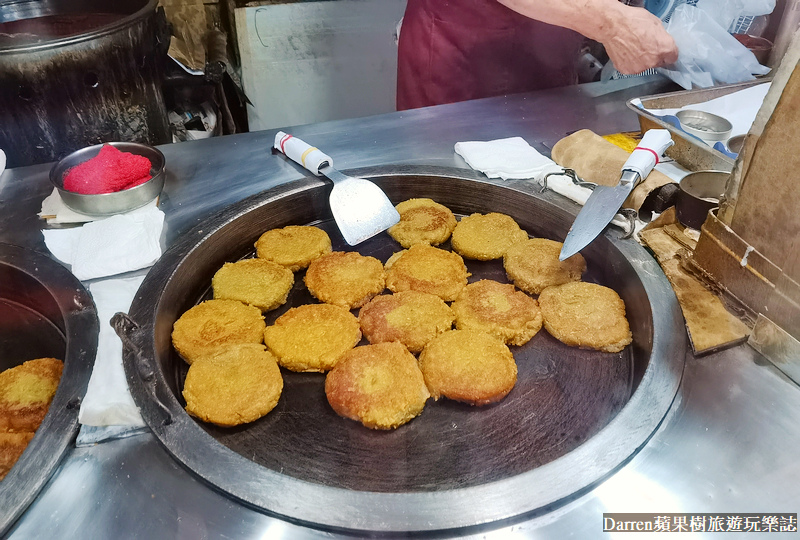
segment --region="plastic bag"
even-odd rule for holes
[[[703,87],[740,82],[755,79],[754,75],[762,75],[768,73],[770,69],[759,64],[753,53],[732,36],[728,31],[715,20],[713,16],[728,17],[720,11],[713,14],[698,7],[685,4],[678,6],[672,14],[666,28],[675,41],[679,51],[679,59],[675,64],[667,68],[658,68],[659,72],[665,75],[686,89],[690,89],[694,86]],[[758,3],[765,4],[770,0],[735,0],[729,3],[742,3],[736,15],[737,19],[746,2],[748,9],[755,9]],[[712,4],[727,4],[716,0],[705,0],[706,7],[710,8]]]
[[[697,8],[706,12],[723,28],[733,33],[736,22],[741,17],[751,17],[769,14],[775,9],[775,0],[698,0],[695,4]]]

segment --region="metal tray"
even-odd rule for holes
[[[124,363],[132,394],[153,432],[176,459],[215,488],[266,513],[326,530],[412,532],[467,528],[494,521],[545,512],[579,494],[612,473],[643,446],[666,413],[676,393],[682,371],[686,340],[675,296],[654,259],[632,240],[620,241],[614,231],[602,236],[585,251],[589,269],[588,279],[613,287],[625,299],[635,343],[618,355],[567,347],[541,331],[528,345],[513,349],[519,368],[518,384],[505,400],[491,407],[475,408],[447,401],[429,402],[421,416],[392,432],[374,432],[334,414],[325,400],[322,375],[284,372],[285,388],[277,408],[258,422],[226,430],[195,421],[185,413],[180,395],[186,367],[170,346],[171,325],[185,310],[207,296],[211,277],[223,263],[251,255],[256,238],[265,230],[290,224],[317,224],[329,231],[336,250],[346,247],[331,221],[327,200],[330,184],[309,178],[270,190],[233,205],[183,236],[152,269],[141,286],[128,316],[114,320],[125,344]],[[508,187],[487,182],[472,171],[431,167],[382,167],[348,172],[375,181],[395,203],[411,197],[431,197],[461,215],[491,211],[508,213],[533,235],[563,240],[577,207],[551,193],[537,194],[527,182]],[[357,248],[384,261],[401,247],[384,233]],[[506,281],[501,262],[467,262],[475,280],[485,277]],[[312,301],[298,276],[289,304]],[[271,321],[289,306],[266,315]]]
[[[81,400],[85,394],[95,357],[99,330],[96,309],[90,296],[77,279],[59,263],[37,252],[6,244],[0,244],[0,370],[8,369],[29,360],[42,357],[55,357],[64,361],[64,368],[59,386],[45,418],[23,454],[0,484],[0,536],[4,535],[38,494],[57,467],[78,430],[78,413]]]
[[[734,159],[708,145],[689,136],[683,131],[648,111],[642,109],[633,103],[633,99],[626,101],[627,107],[637,113],[642,133],[650,129],[669,129],[675,144],[666,151],[667,155],[691,171],[710,170],[732,171],[734,163]],[[681,91],[657,95],[645,96],[638,98],[644,107],[651,109],[672,109],[705,102],[723,96],[760,84],[770,82],[770,78],[701,89]]]

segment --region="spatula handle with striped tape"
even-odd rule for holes
[[[321,176],[320,168],[326,165],[333,166],[333,159],[329,156],[315,147],[311,146],[302,140],[279,130],[275,137],[274,147],[283,153],[292,160],[299,164],[317,176]]]

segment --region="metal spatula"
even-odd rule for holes
[[[276,134],[274,147],[279,151],[317,176],[323,175],[332,181],[334,185],[330,195],[329,202],[334,219],[345,240],[349,245],[354,246],[389,228],[400,221],[400,215],[386,195],[376,184],[367,180],[344,175],[333,167],[333,159],[318,149],[291,135],[280,131]]]

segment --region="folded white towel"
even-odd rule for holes
[[[459,142],[455,144],[455,151],[464,158],[471,167],[484,173],[490,178],[515,179],[533,179],[549,172],[562,169],[555,162],[541,154],[520,137],[513,137],[489,141],[479,141]]]
[[[164,213],[154,207],[144,207],[124,214],[119,214],[97,221],[89,222],[78,228],[43,230],[44,240],[49,250],[61,261],[71,265],[72,273],[81,281],[110,276],[151,266],[162,254],[160,239],[164,221]]]
[[[462,156],[469,166],[484,173],[488,178],[517,179],[531,179],[544,185],[544,178],[549,175],[546,182],[547,188],[583,206],[591,193],[591,189],[574,184],[569,176],[556,174],[563,172],[564,168],[558,165],[554,161],[538,152],[519,136],[497,140],[460,142],[455,144],[455,152]],[[629,220],[618,214],[611,223],[629,232]]]
[[[97,354],[85,397],[82,402],[79,414],[79,420],[81,424],[93,426],[118,426],[141,427],[145,425],[129,391],[122,363],[122,343],[109,322],[116,312],[128,312],[134,297],[145,276],[109,279],[91,283],[89,289],[97,308],[100,327]]]

